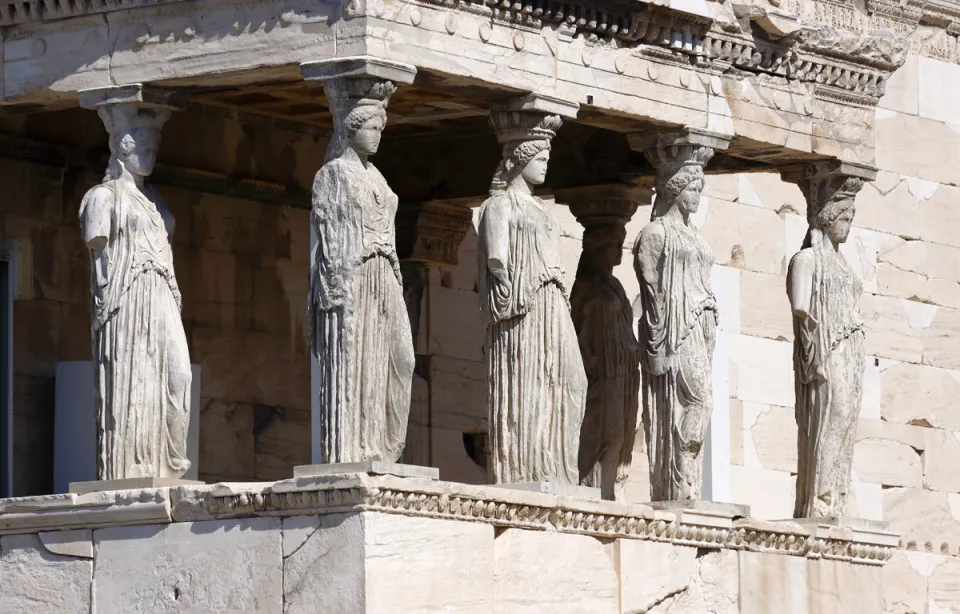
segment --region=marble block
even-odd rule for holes
[[[95,530],[96,573],[93,578],[93,598],[97,612],[282,612],[282,568],[280,518],[247,518],[241,519],[150,525],[113,527]]]
[[[311,612],[335,612],[339,614],[400,614],[454,612],[466,614],[491,612],[494,591],[494,530],[492,526],[441,519],[423,518],[373,512],[354,512],[319,516],[298,516],[283,519],[283,588],[286,613]]]
[[[439,468],[386,462],[375,460],[368,460],[359,462],[303,465],[294,467],[294,477],[336,476],[363,473],[373,475],[390,475],[400,477],[439,480]]]
[[[514,529],[506,529],[495,539],[494,614],[569,614],[591,612],[602,613],[618,611],[618,582],[614,561],[614,545],[590,536]]]

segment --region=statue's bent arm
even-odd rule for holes
[[[814,256],[807,250],[802,250],[793,257],[788,268],[787,283],[787,292],[793,314],[799,318],[806,318],[810,310],[812,294],[813,269],[815,265]]]
[[[103,251],[108,243],[112,227],[112,206],[113,194],[110,189],[98,186],[92,189],[87,195],[83,204],[82,217],[82,230],[84,243],[91,249],[95,251]]]
[[[507,283],[508,270],[511,264],[509,260],[510,246],[510,216],[506,201],[493,201],[485,212],[484,221],[485,230],[483,234],[487,257],[487,267],[500,283]]]

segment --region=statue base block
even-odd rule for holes
[[[541,481],[536,482],[508,483],[497,484],[495,486],[499,488],[503,488],[541,493],[564,497],[569,497],[585,499],[601,499],[601,490],[598,488]]]
[[[169,487],[204,485],[206,482],[173,478],[128,478],[124,479],[73,482],[69,484],[68,492],[74,494],[84,494],[94,492],[130,490]]]
[[[693,511],[714,513],[727,516],[734,518],[748,517],[750,512],[750,506],[746,505],[723,502],[718,502],[707,500],[676,500],[674,501],[657,501],[645,503],[656,510],[667,511],[688,510]]]
[[[884,521],[872,520],[853,517],[841,516],[836,517],[797,518],[792,521],[802,525],[825,525],[850,528],[856,530],[868,530],[884,531],[888,529],[888,523]]]
[[[294,478],[307,477],[340,476],[353,474],[388,475],[407,478],[416,478],[432,480],[439,480],[439,468],[393,463],[376,460],[370,460],[352,463],[339,463],[306,465],[294,467]]]
[[[841,516],[837,517],[797,518],[792,520],[815,536],[831,536],[835,534],[855,541],[873,545],[895,547],[899,545],[899,534],[889,530],[887,522],[850,517]]]

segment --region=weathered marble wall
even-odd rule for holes
[[[305,303],[309,279],[308,201],[302,209],[210,194],[158,184],[176,218],[173,259],[184,298],[184,321],[193,362],[203,365],[200,479],[208,481],[289,477],[293,465],[309,462],[309,353],[306,343]],[[89,259],[80,236],[77,212],[82,194],[100,180],[98,155],[106,150],[106,133],[89,110],[0,118],[0,133],[68,147],[74,164],[89,162],[90,171],[68,169],[10,157],[0,157],[0,237],[19,243],[23,278],[14,314],[15,495],[48,493],[52,487],[54,374],[57,361],[90,360],[89,305]],[[267,126],[243,126],[232,120],[185,113],[175,114],[164,131],[156,176],[170,166],[206,171],[213,182],[226,178],[254,179],[268,192],[278,185],[309,189],[315,171],[322,163],[325,141]]]
[[[893,545],[882,536],[804,528],[792,522],[769,523],[714,514],[656,512],[649,506],[573,499],[540,493],[401,478],[358,475],[210,486],[152,489],[1,501],[0,512],[0,612],[207,612],[437,613],[702,614],[767,614],[772,611],[795,614],[881,614],[883,565]]]

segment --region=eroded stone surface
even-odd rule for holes
[[[494,545],[495,561],[494,612],[498,614],[537,614],[547,611],[559,614],[571,614],[585,612],[615,612],[618,606],[617,576],[614,570],[612,544],[605,544],[595,538],[577,535],[507,529],[496,537]]]
[[[36,534],[0,536],[0,612],[48,612],[85,614],[90,611],[91,595],[90,586],[93,568],[93,560],[55,554],[46,549]]]
[[[884,612],[888,614],[914,614],[924,612],[926,607],[928,587],[927,578],[920,574],[910,563],[905,553],[898,551],[884,567],[882,572],[884,607]]]
[[[683,591],[671,596],[647,611],[651,614],[696,614],[707,612],[718,614],[739,614],[740,610],[738,606],[739,597],[738,558],[735,552],[726,550],[702,552],[696,559],[689,587]]]
[[[95,530],[96,572],[93,589],[94,600],[98,609],[107,612],[179,612],[192,610],[277,612],[282,609],[283,587],[280,522],[279,518],[254,518],[248,519],[118,527]]]
[[[622,612],[646,612],[663,601],[685,590],[690,586],[693,574],[697,567],[697,549],[692,547],[673,547],[655,542],[620,540],[617,545],[620,585],[620,603]]]
[[[921,487],[923,482],[920,456],[915,449],[904,443],[887,439],[870,438],[857,442],[854,455],[854,470],[861,480],[878,483],[889,486],[898,486]]]
[[[366,610],[363,519],[361,514],[333,514],[321,516],[299,516],[283,519],[283,611],[292,614],[302,612],[341,612],[345,614],[364,614]]]
[[[491,611],[496,593],[494,585],[494,526],[442,519],[416,518],[392,514],[364,513],[367,613],[439,614],[452,611],[468,614],[483,614]]]

